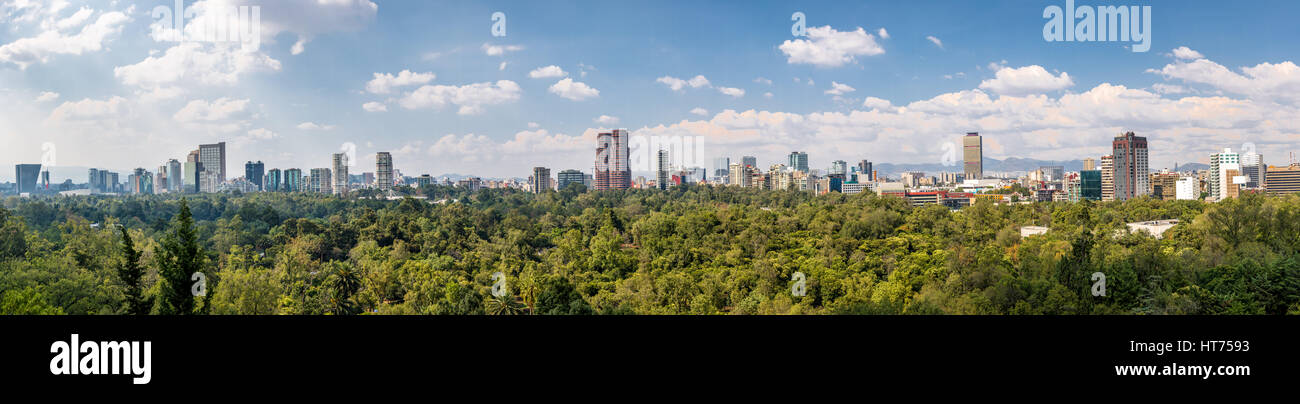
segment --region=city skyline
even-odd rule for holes
[[[357,0],[336,2],[284,1],[262,5],[263,39],[258,51],[225,44],[173,42],[152,35],[151,3],[94,1],[65,5],[7,1],[0,5],[0,19],[11,28],[0,35],[0,99],[15,107],[0,112],[0,130],[8,147],[0,152],[0,162],[38,163],[47,142],[57,149],[57,166],[100,167],[123,172],[184,156],[194,145],[229,141],[231,161],[262,161],[273,167],[324,167],[318,160],[351,143],[362,166],[373,166],[375,152],[388,151],[410,172],[521,178],[535,165],[562,167],[568,161],[585,161],[597,133],[615,127],[627,127],[632,136],[704,136],[707,156],[736,158],[735,149],[766,162],[785,161],[790,150],[808,151],[813,169],[865,158],[877,163],[939,162],[954,133],[980,132],[986,157],[1075,160],[1108,154],[1107,139],[1130,130],[1147,137],[1161,153],[1151,157],[1153,170],[1187,162],[1207,163],[1212,151],[1252,143],[1270,161],[1281,163],[1300,143],[1299,70],[1285,50],[1250,38],[1293,37],[1297,28],[1280,19],[1291,3],[1241,5],[1207,17],[1168,3],[1154,5],[1152,51],[1138,54],[1117,43],[1051,43],[1042,40],[1042,8],[1056,2],[946,3],[935,12],[884,3],[853,5],[709,4],[475,3],[449,9],[417,2],[384,4]],[[642,30],[612,30],[616,15],[645,15]],[[490,15],[499,10],[510,18],[505,37],[492,36]],[[806,14],[807,36],[791,36],[793,12]],[[1205,29],[1249,17],[1266,21],[1225,29]],[[57,48],[32,39],[45,34],[77,47]],[[261,4],[242,0],[207,0],[186,5]],[[997,17],[999,26],[971,25],[969,21]],[[606,40],[585,37],[593,29],[610,33]],[[617,52],[629,46],[643,46],[650,52]],[[310,68],[327,64],[335,68],[325,74]]]

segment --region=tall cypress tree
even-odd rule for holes
[[[173,232],[164,239],[160,259],[160,275],[162,283],[157,303],[159,313],[167,315],[181,315],[194,314],[195,297],[192,293],[192,284],[191,277],[196,273],[202,272],[204,260],[203,253],[199,246],[191,213],[186,200],[182,199],[180,211],[173,222]]]
[[[143,288],[140,282],[144,272],[139,263],[141,253],[135,249],[133,241],[124,225],[119,228],[122,239],[121,251],[123,256],[118,266],[117,271],[120,280],[125,286],[127,314],[134,315],[148,315],[150,308],[143,297]]]

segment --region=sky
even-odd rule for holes
[[[268,169],[329,167],[332,153],[354,152],[353,173],[374,171],[374,152],[388,151],[403,175],[460,173],[491,177],[527,177],[534,166],[592,171],[596,134],[607,128],[627,128],[636,139],[695,138],[705,167],[716,157],[757,156],[760,167],[785,162],[789,151],[807,151],[810,167],[826,169],[835,160],[893,163],[951,163],[952,152],[966,131],[984,134],[985,157],[1075,160],[1109,154],[1111,137],[1128,130],[1149,138],[1152,169],[1172,168],[1175,163],[1208,162],[1208,155],[1224,148],[1255,148],[1268,164],[1284,165],[1300,147],[1299,3],[1292,1],[1213,2],[1203,1],[1076,1],[1075,5],[1151,6],[1148,51],[1135,53],[1135,41],[1047,41],[1047,7],[1066,7],[1065,1],[798,1],[558,1],[201,0],[183,3],[195,12],[185,31],[233,6],[259,6],[258,32],[231,43],[193,35],[179,39],[153,15],[156,8],[175,9],[175,1],[0,0],[0,163],[154,170],[169,159],[182,160],[201,143],[227,142],[229,178],[241,174],[243,161],[263,161]],[[0,170],[0,181],[13,181],[12,171]]]

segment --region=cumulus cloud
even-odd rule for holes
[[[174,119],[179,122],[216,121],[228,119],[235,115],[246,111],[249,103],[249,99],[232,99],[223,97],[212,101],[202,100],[193,100],[173,115]]]
[[[889,32],[888,34],[887,30],[883,27],[878,30],[878,36],[882,39],[889,39],[890,37]]]
[[[387,107],[385,104],[378,102],[367,102],[362,105],[363,110],[370,112],[387,112]]]
[[[866,108],[869,110],[888,110],[892,108],[892,105],[890,101],[876,97],[872,97],[868,96],[863,102],[862,107]]]
[[[742,98],[745,94],[745,90],[739,88],[725,87],[717,87],[718,91],[723,94],[730,96],[734,98]]]
[[[128,114],[130,106],[126,98],[115,96],[105,100],[84,99],[80,101],[68,101],[55,108],[51,113],[48,119],[52,122],[70,122],[103,119],[113,119],[122,117]]]
[[[575,101],[579,101],[599,96],[599,91],[581,82],[576,82],[569,78],[565,78],[551,86],[548,91],[561,97]]]
[[[481,48],[485,53],[486,55],[493,56],[501,56],[508,52],[519,51],[525,49],[521,46],[515,45],[495,45],[487,43],[484,43]]]
[[[42,103],[57,100],[61,94],[54,92],[45,91],[41,92],[35,100],[38,103]]]
[[[926,39],[941,49],[944,49],[944,45],[942,41],[938,38],[934,36],[927,36]]]
[[[373,79],[368,82],[365,87],[368,92],[375,94],[389,94],[393,89],[401,87],[426,84],[435,79],[436,75],[430,72],[422,73],[415,73],[408,70],[404,70],[396,75],[385,73],[373,73]]]
[[[698,107],[691,110],[690,113],[696,115],[703,116],[707,116],[709,111],[703,108]]]
[[[251,52],[243,50],[238,45],[218,44],[210,44],[206,45],[194,42],[185,42],[169,48],[161,56],[153,55],[138,63],[114,68],[114,76],[126,85],[153,88],[183,84],[195,84],[215,86],[230,86],[236,84],[241,76],[256,72],[281,71],[281,63],[261,52]]]
[[[545,78],[555,78],[564,77],[568,75],[564,70],[557,66],[553,65],[546,66],[537,68],[529,72],[529,77],[534,79]]]
[[[472,115],[482,113],[484,106],[501,104],[515,101],[520,98],[521,90],[518,84],[509,80],[500,80],[494,83],[490,82],[475,83],[461,86],[435,85],[425,85],[406,95],[398,102],[401,106],[407,109],[441,108],[448,105],[459,106],[458,115]]]
[[[1037,64],[1018,68],[1002,68],[996,72],[995,78],[982,81],[978,88],[992,91],[1004,95],[1020,95],[1035,94],[1063,90],[1075,85],[1067,73],[1063,72],[1055,76]]]
[[[664,84],[673,91],[683,91],[686,87],[697,88],[710,87],[711,85],[710,81],[703,75],[698,75],[689,79],[682,79],[670,76],[659,77],[656,82]]]
[[[1204,57],[1202,54],[1185,46],[1181,46],[1172,50],[1172,55],[1178,59],[1185,60],[1190,60],[1203,59]]]
[[[297,128],[301,130],[324,130],[326,131],[335,129],[337,125],[331,125],[319,124],[312,122],[304,122],[297,125]]]
[[[0,63],[11,63],[23,70],[34,64],[47,63],[54,55],[78,55],[102,50],[112,37],[117,36],[131,19],[126,13],[116,11],[101,13],[94,22],[84,26],[75,33],[66,33],[62,31],[81,26],[88,19],[91,13],[89,9],[84,8],[69,18],[53,23],[56,25],[34,37],[22,38],[10,43],[0,46]]]
[[[778,48],[787,56],[787,62],[791,64],[810,64],[820,67],[839,67],[849,63],[856,63],[857,56],[873,56],[885,53],[885,49],[877,43],[875,36],[867,32],[860,27],[853,31],[838,31],[829,26],[808,28],[807,33],[808,39],[785,40]]]
[[[592,121],[603,125],[610,126],[618,124],[620,120],[618,117],[615,117],[606,115],[602,115]]]
[[[826,90],[823,94],[840,96],[846,94],[850,92],[856,91],[856,89],[848,85],[839,83],[833,81],[831,89]]]
[[[1177,61],[1158,70],[1149,68],[1148,72],[1161,75],[1168,79],[1177,79],[1189,83],[1205,85],[1221,91],[1248,96],[1254,99],[1296,103],[1300,101],[1300,67],[1291,61],[1276,63],[1262,63],[1249,67],[1241,67],[1239,73],[1208,59],[1201,58],[1190,61]]]

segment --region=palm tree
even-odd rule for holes
[[[495,315],[519,315],[524,313],[524,308],[523,304],[516,300],[514,296],[508,295],[500,297],[489,296],[486,302],[487,310],[488,314]]]

